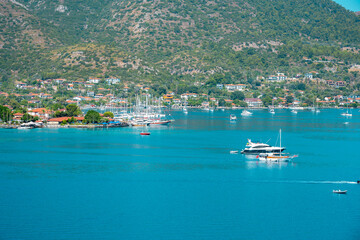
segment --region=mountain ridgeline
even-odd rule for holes
[[[326,67],[302,62],[304,58],[318,58],[329,57],[348,64],[360,63],[358,51],[360,47],[360,17],[330,0],[217,0],[213,1],[197,0],[118,1],[114,0],[43,1],[25,0],[12,1],[0,0],[1,18],[0,53],[2,57],[0,61],[1,75],[7,79],[36,78],[50,75],[71,78],[86,78],[92,76],[116,75],[134,81],[158,81],[162,82],[182,80],[194,81],[196,79],[207,78],[215,73],[221,73],[230,81],[240,79],[252,79],[259,75],[271,74],[277,71],[294,72],[316,70],[330,76],[332,72],[326,71]]]

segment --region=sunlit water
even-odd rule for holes
[[[177,121],[170,127],[150,127],[151,136],[140,136],[141,128],[97,129],[54,129],[12,130],[0,129],[0,239],[302,239],[360,239],[360,185],[356,184],[360,177],[360,113],[353,111],[353,118],[340,117],[341,110],[323,110],[318,114],[308,111],[300,111],[296,116],[287,110],[277,110],[274,116],[263,110],[258,110],[250,117],[241,117],[241,111],[218,111],[212,112],[191,111],[186,115],[180,111],[170,112]],[[248,138],[276,145],[280,127],[282,131],[282,144],[290,153],[300,155],[293,163],[265,163],[228,152],[243,149]],[[349,190],[347,195],[337,195],[332,193],[333,189]],[[237,122],[229,122],[229,116],[232,112],[238,116]]]

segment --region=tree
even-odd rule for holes
[[[11,120],[13,116],[11,110],[9,108],[2,106],[0,106],[0,118],[2,121],[7,122]]]
[[[26,113],[22,116],[21,120],[26,123],[31,121],[32,120],[32,116],[30,114]]]
[[[286,97],[286,103],[288,104],[292,103],[294,99],[293,100],[293,96],[289,95],[287,96]]]
[[[81,112],[81,111],[79,107],[75,104],[70,104],[66,106],[66,108],[67,116],[71,117],[72,116],[77,116],[82,113]]]
[[[234,100],[244,100],[245,98],[245,96],[243,92],[239,91],[235,91],[231,93],[231,99]]]
[[[266,96],[265,96],[261,99],[263,103],[264,106],[266,107],[270,105],[271,103],[272,105],[272,98],[268,95]]]
[[[113,118],[114,118],[114,114],[113,113],[108,111],[109,112],[105,112],[103,115],[104,117]]]
[[[85,117],[85,121],[88,123],[96,123],[100,122],[101,118],[100,114],[97,112],[93,110],[89,110],[86,114]]]
[[[224,99],[220,99],[218,103],[219,106],[225,106],[226,103]]]

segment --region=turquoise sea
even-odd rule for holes
[[[269,239],[328,239],[355,240],[360,239],[360,186],[353,183],[360,178],[360,113],[353,109],[353,118],[340,117],[341,109],[326,109],[317,114],[309,111],[300,111],[295,116],[288,110],[277,110],[274,116],[263,110],[255,110],[252,117],[240,117],[241,111],[218,111],[212,112],[191,111],[186,115],[180,111],[170,112],[177,122],[168,127],[150,127],[151,136],[139,136],[141,128],[95,129],[70,129],[0,130],[0,239],[244,239],[248,240]],[[239,155],[229,154],[230,150],[243,150],[248,138],[265,142],[275,145],[280,127],[282,131],[282,143],[290,153],[300,155],[291,163],[265,163]],[[332,194],[333,189],[349,190],[347,195]],[[239,118],[234,124],[229,121],[230,113],[235,113]]]

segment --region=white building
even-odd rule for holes
[[[285,73],[277,73],[277,76],[271,75],[268,77],[268,80],[271,81],[275,81],[277,82],[284,81],[288,78],[283,74]]]
[[[90,83],[97,84],[100,82],[100,79],[96,78],[89,78],[88,82]]]
[[[243,91],[246,87],[246,85],[244,84],[226,84],[225,87],[227,90],[228,91],[230,92],[235,91]]]
[[[108,78],[105,80],[109,85],[116,84],[120,83],[120,79],[116,78]]]

